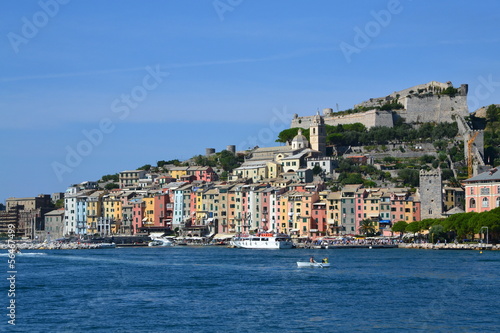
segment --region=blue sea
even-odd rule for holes
[[[9,282],[4,277],[1,288],[3,314],[0,331],[25,332],[403,332],[500,332],[500,252],[415,250],[409,249],[248,250],[219,247],[187,247],[153,248],[149,247],[88,250],[30,251],[37,254],[24,254],[16,257],[15,305],[15,326],[8,324]],[[328,256],[332,268],[297,268],[296,261],[307,261],[311,255],[318,259]],[[4,263],[4,276],[9,277],[6,256],[0,258]]]

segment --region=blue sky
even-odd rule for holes
[[[69,185],[163,160],[190,158],[212,147],[219,151],[234,143],[240,150],[254,145],[271,146],[280,130],[288,127],[293,114],[310,115],[325,107],[343,110],[371,97],[378,97],[418,84],[437,81],[469,84],[469,104],[471,111],[479,106],[500,103],[500,4],[496,1],[412,1],[408,0],[360,1],[210,0],[188,1],[94,1],[60,0],[18,1],[2,1],[0,16],[0,141],[0,202],[11,196],[20,197],[64,191]]]

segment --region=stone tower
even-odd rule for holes
[[[441,218],[443,211],[443,203],[441,170],[439,169],[428,171],[420,170],[419,178],[420,180],[420,185],[419,189],[421,205],[421,219],[434,218]]]
[[[320,115],[318,110],[316,115],[312,119],[310,127],[310,139],[311,149],[319,151],[322,157],[326,155],[326,130],[324,120],[322,116]]]

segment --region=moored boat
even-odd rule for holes
[[[174,246],[174,244],[171,240],[163,238],[154,238],[150,243],[149,241],[148,246],[159,246],[163,247],[168,246]]]
[[[263,233],[253,235],[238,235],[232,238],[230,244],[231,246],[239,248],[258,249],[290,249],[294,247],[291,237],[285,234]]]
[[[116,244],[114,243],[98,243],[97,246],[97,248],[103,249],[108,248],[116,248]]]

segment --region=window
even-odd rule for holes
[[[489,195],[490,193],[490,188],[486,187],[484,187],[480,189],[480,194],[483,195]]]
[[[472,208],[476,208],[476,203],[474,198],[471,198],[469,202],[469,207]]]
[[[482,201],[482,207],[484,208],[489,207],[489,199],[487,198],[483,198]]]
[[[500,207],[500,197],[497,197],[496,200],[496,207]]]

